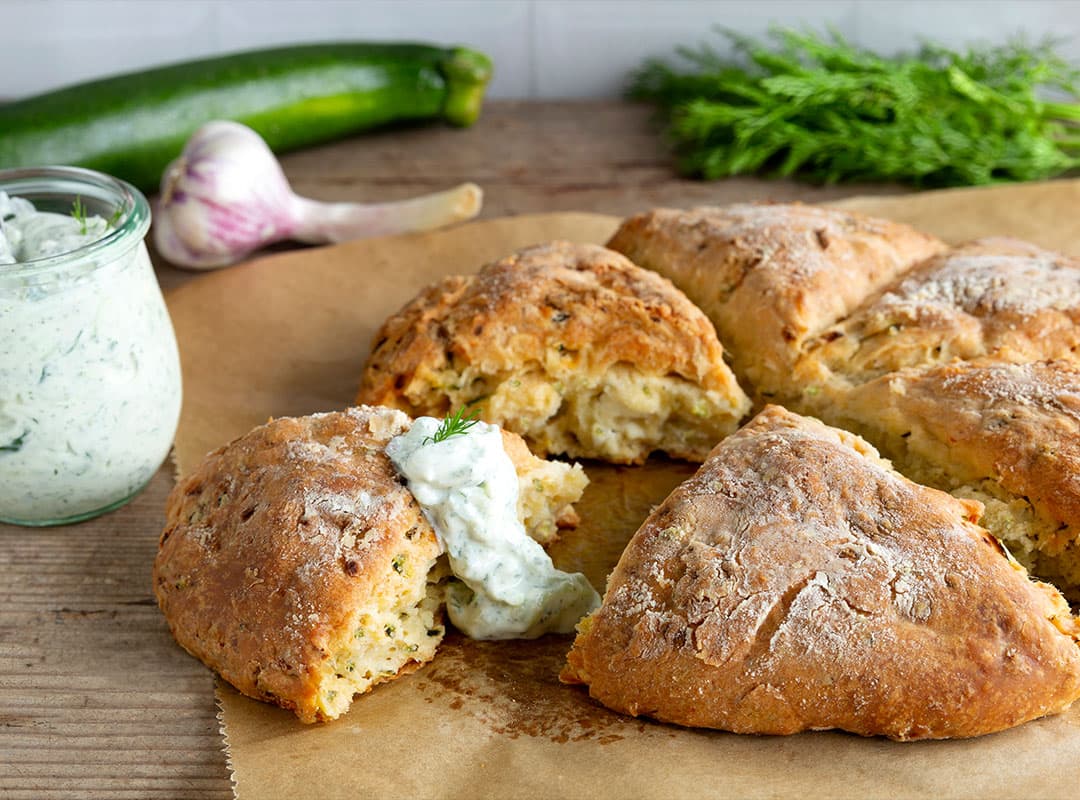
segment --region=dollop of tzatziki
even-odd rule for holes
[[[457,628],[474,639],[536,638],[548,632],[571,633],[579,619],[599,607],[600,598],[583,574],[558,571],[541,545],[529,537],[517,515],[518,479],[514,466],[504,449],[498,427],[478,422],[465,433],[437,441],[433,440],[441,421],[428,417],[417,418],[408,432],[391,440],[385,450],[435,530],[447,552],[452,573],[461,580],[449,584],[447,604],[450,619]]]
[[[20,197],[12,197],[0,191],[0,264],[16,264],[73,251],[100,239],[108,232],[109,224],[99,216],[76,212],[68,215],[36,210],[32,202]]]

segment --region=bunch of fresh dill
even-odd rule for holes
[[[734,46],[735,58],[724,59],[708,46],[678,49],[679,61],[649,60],[633,77],[629,95],[658,104],[684,173],[709,179],[747,173],[805,177],[817,181],[892,181],[938,186],[1046,179],[1080,165],[1080,105],[1076,105],[1080,72],[1054,53],[1053,44],[1030,45],[1022,42],[961,52],[925,45],[917,54],[886,58],[852,46],[835,32],[826,37],[776,28],[764,42],[723,32]]]

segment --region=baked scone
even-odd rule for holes
[[[825,396],[832,380],[843,386],[862,383],[898,369],[988,357],[1016,363],[1065,358],[1075,360],[1080,343],[1080,261],[1022,241],[1000,238],[979,240],[942,253],[915,268],[847,318],[807,343],[802,374],[808,378],[815,369]]]
[[[919,262],[945,249],[944,242],[901,224],[843,211],[796,204],[740,204],[687,210],[659,209],[627,218],[607,245],[629,257],[633,262],[670,278],[713,322],[740,381],[761,399],[787,398],[794,383],[792,373],[806,341],[847,316],[872,295]]]
[[[522,435],[535,452],[601,459],[618,463],[641,463],[656,449],[676,458],[701,461],[719,439],[734,430],[750,405],[723,359],[723,352],[710,321],[670,281],[634,265],[617,253],[595,245],[554,242],[525,249],[484,267],[476,276],[451,276],[427,288],[382,325],[364,373],[357,402],[397,407],[413,415],[441,416],[466,404],[479,410],[481,418]]]
[[[924,369],[903,369],[853,389],[831,410],[834,422],[870,438],[909,477],[963,497],[978,499],[987,507],[982,523],[1004,542],[1015,557],[1036,575],[1051,580],[1071,598],[1080,599],[1080,365],[1062,360],[1016,365],[998,362],[955,363]]]
[[[1062,596],[1049,585],[1034,582],[976,522],[982,506],[907,481],[860,438],[771,405],[740,431],[719,444],[695,476],[677,488],[635,534],[610,579],[602,608],[582,622],[562,678],[587,685],[592,696],[616,711],[680,724],[749,733],[780,734],[831,728],[901,740],[976,736],[1064,710],[1080,695],[1080,627]]]
[[[441,579],[448,574],[435,534],[383,451],[388,441],[409,428],[410,418],[395,410],[359,406],[347,411],[273,420],[211,454],[171,492],[154,571],[155,594],[177,641],[246,695],[291,709],[305,722],[335,718],[348,709],[354,695],[429,662],[443,637]],[[540,467],[519,439],[507,449],[518,470],[522,493],[532,492],[522,505],[533,509],[533,536],[551,538],[556,517],[567,515],[566,505],[579,497],[585,480],[579,466]],[[542,493],[522,473],[546,488]]]
[[[534,456],[522,438],[508,430],[502,429],[503,448],[514,465],[519,484],[518,515],[530,537],[545,546],[557,538],[559,529],[576,527],[579,519],[573,505],[580,499],[588,483],[588,479],[581,465],[545,459]]]

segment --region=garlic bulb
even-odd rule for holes
[[[196,269],[211,269],[235,263],[265,245],[286,239],[317,244],[431,229],[470,219],[480,212],[482,191],[470,182],[450,190],[403,201],[379,204],[321,203],[294,194],[276,158],[259,135],[246,126],[230,121],[213,121],[203,126],[192,135],[179,158],[170,164],[162,178],[161,194],[155,209],[153,231],[155,245],[160,254],[174,265]]]

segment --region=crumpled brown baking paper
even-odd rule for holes
[[[571,639],[551,636],[535,642],[481,643],[450,635],[433,664],[357,699],[348,715],[333,723],[305,727],[286,711],[247,699],[222,683],[218,692],[237,796],[243,800],[270,798],[523,798],[822,797],[1039,798],[1072,796],[1080,784],[1080,709],[978,740],[900,744],[829,732],[783,737],[755,737],[686,729],[618,716],[593,703],[582,689],[560,685],[556,678]],[[351,402],[374,330],[424,284],[448,273],[469,271],[518,247],[553,238],[603,243],[617,224],[616,218],[589,214],[551,214],[479,222],[447,231],[284,253],[207,276],[170,293],[168,302],[181,346],[185,386],[184,409],[174,451],[179,472],[188,472],[203,454],[273,416],[338,409]],[[1013,235],[1080,255],[1080,180],[1016,187],[938,192],[894,198],[855,198],[840,205],[906,221],[954,241],[985,235]],[[584,571],[598,588],[648,509],[693,470],[687,465],[653,462],[642,468],[587,467],[593,482],[579,507],[583,523],[552,548],[559,567]]]

